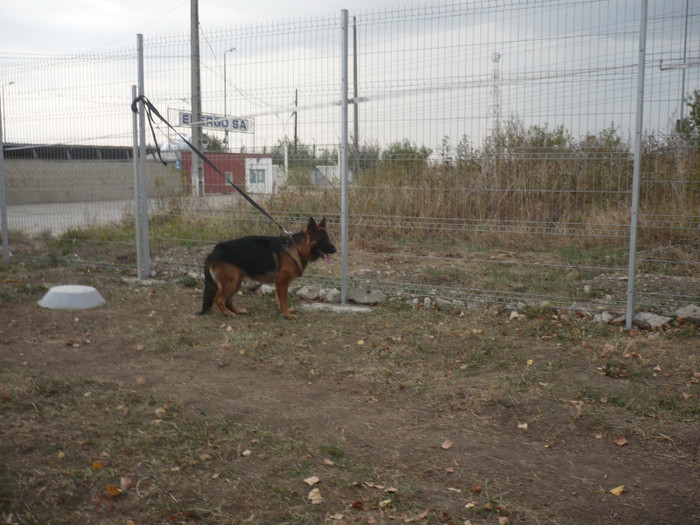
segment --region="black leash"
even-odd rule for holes
[[[160,149],[157,142],[154,127],[154,115],[177,134],[190,148],[199,157],[212,168],[227,182],[232,186],[257,210],[278,226],[283,233],[287,236],[293,235],[282,226],[263,208],[256,202],[244,191],[231,180],[228,180],[224,174],[197,148],[181,134],[161,115],[153,104],[144,96],[138,96],[132,103],[131,108],[133,112],[138,114],[138,102],[143,102],[146,114],[152,134],[157,154],[163,165],[167,165],[167,162],[163,160]]]

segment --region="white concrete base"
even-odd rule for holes
[[[300,311],[329,311],[339,313],[368,313],[372,311],[372,308],[364,306],[354,305],[348,305],[312,302],[314,303],[299,303],[295,308]]]
[[[96,289],[90,286],[76,285],[62,285],[53,287],[37,302],[40,306],[51,309],[64,309],[68,310],[79,309],[86,309],[96,307],[107,303]]]

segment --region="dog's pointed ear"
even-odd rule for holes
[[[313,217],[309,217],[309,220],[307,224],[306,231],[309,232],[313,231],[317,229],[317,225]]]
[[[326,228],[326,219],[324,216],[319,223],[318,226],[320,228]]]

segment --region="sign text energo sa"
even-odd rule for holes
[[[227,117],[207,114],[202,114],[202,128],[241,133],[254,133],[254,119],[248,118]],[[189,127],[193,124],[192,114],[188,112],[180,112],[179,113],[179,126]]]

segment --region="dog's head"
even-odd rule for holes
[[[327,262],[329,259],[329,255],[337,252],[336,248],[330,241],[326,228],[326,221],[325,217],[317,224],[311,216],[304,231],[309,241],[311,262],[323,257]]]

